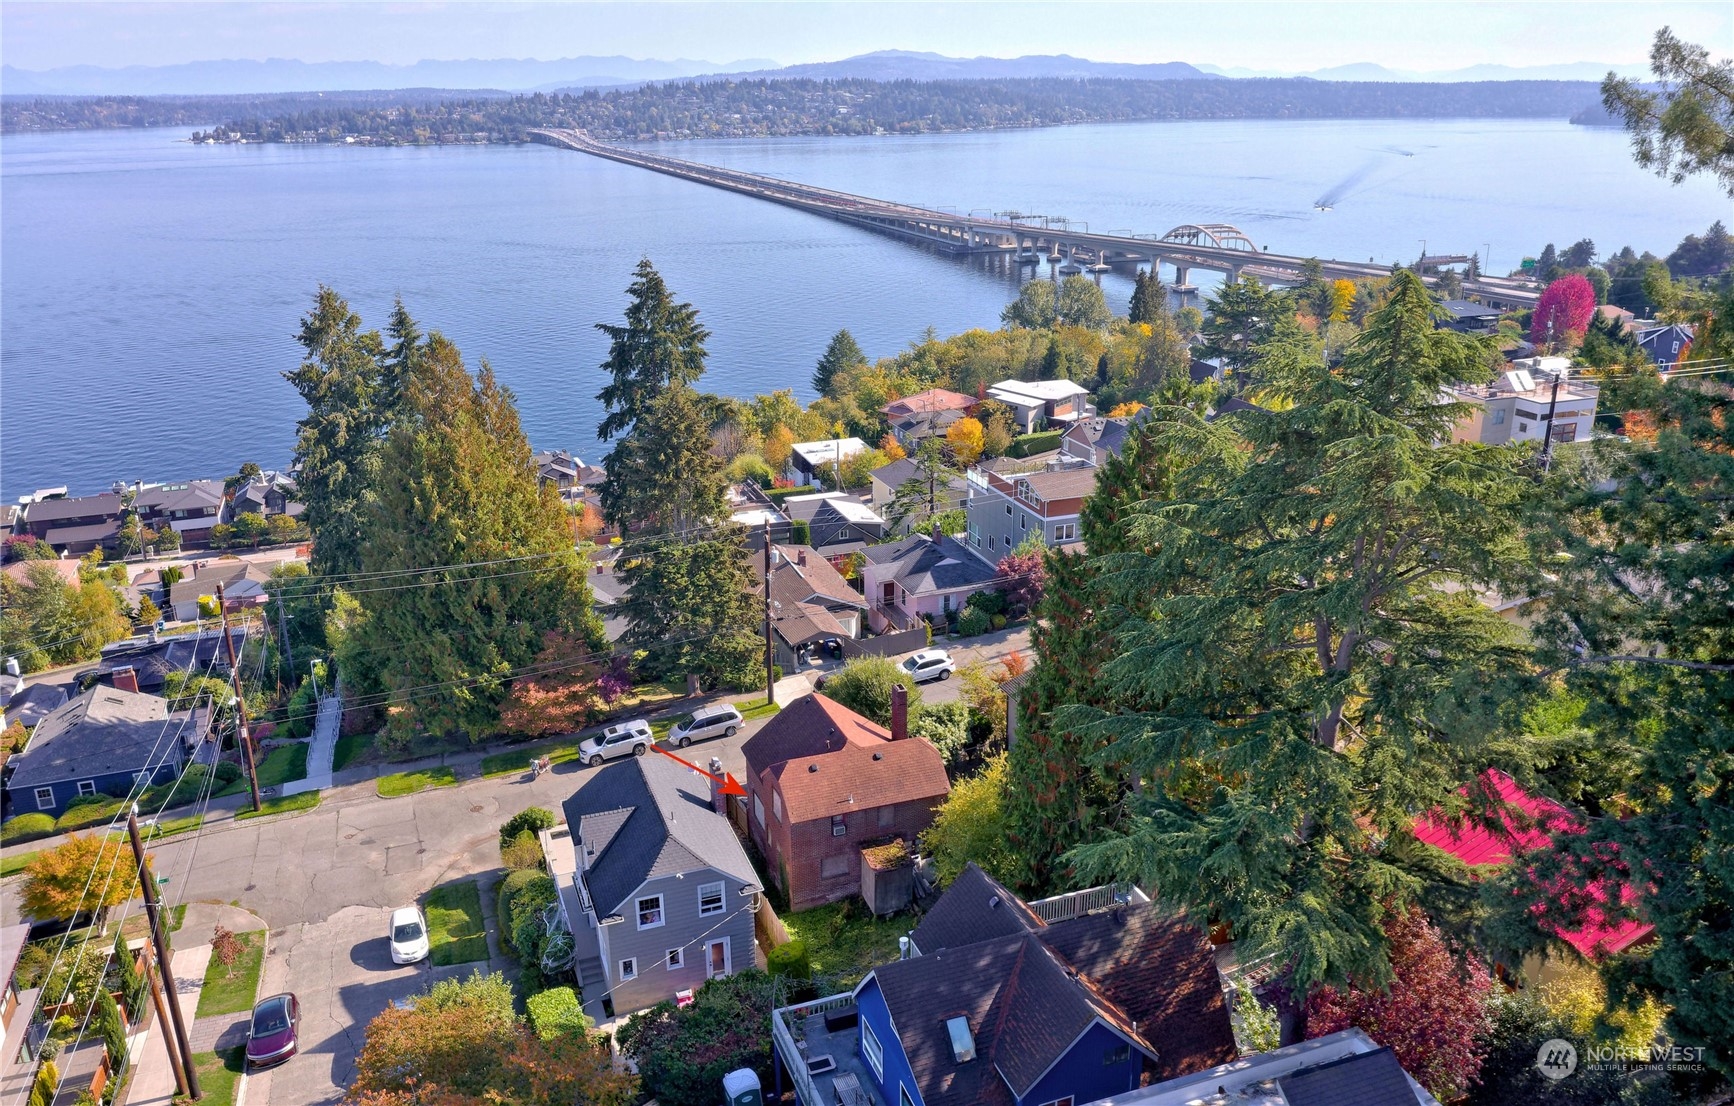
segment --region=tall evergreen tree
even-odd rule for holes
[[[815,391],[821,396],[830,396],[833,383],[838,373],[867,364],[867,358],[856,341],[847,329],[841,329],[833,336],[817,364],[812,382]]]
[[[1135,285],[1129,306],[1129,321],[1135,324],[1139,323],[1150,324],[1160,317],[1169,315],[1168,288],[1155,272],[1146,273],[1140,269],[1135,279]]]
[[[1486,352],[1474,340],[1432,328],[1429,297],[1417,276],[1398,272],[1388,300],[1334,371],[1309,350],[1289,344],[1260,367],[1294,405],[1206,422],[1183,408],[1153,410],[1148,462],[1173,472],[1173,497],[1137,506],[1122,523],[1131,553],[1090,553],[1100,571],[1098,607],[1125,612],[1110,620],[1118,654],[1100,669],[1098,691],[1108,705],[1062,707],[1053,724],[1108,744],[1097,763],[1122,762],[1145,787],[1122,801],[1123,829],[1068,853],[1084,879],[1132,878],[1202,918],[1227,922],[1249,957],[1270,953],[1291,966],[1296,985],[1389,978],[1382,922],[1412,899],[1439,865],[1408,836],[1413,813],[1445,799],[1478,769],[1509,708],[1526,688],[1522,653],[1508,625],[1474,599],[1471,589],[1516,579],[1526,555],[1510,521],[1524,489],[1517,453],[1448,441],[1461,407],[1437,401],[1450,382],[1487,378]]]
[[[603,518],[624,533],[630,530],[655,534],[678,534],[725,516],[726,484],[723,461],[711,452],[709,408],[689,386],[676,385],[649,401],[626,436],[620,439],[605,459],[606,477],[600,488]]]
[[[585,573],[572,544],[556,493],[538,484],[513,399],[484,362],[478,375],[469,374],[456,347],[436,332],[418,344],[404,393],[404,416],[393,428],[384,446],[384,470],[391,473],[366,516],[368,538],[361,564],[368,573],[392,573],[448,565],[471,565],[353,589],[367,616],[354,632],[373,658],[378,690],[389,694],[388,733],[405,743],[419,732],[482,739],[494,730],[511,675],[533,660],[550,630],[581,636],[597,649],[604,643]],[[441,686],[437,695],[422,692],[431,685]]]
[[[745,690],[761,685],[764,644],[760,632],[761,606],[753,594],[754,580],[738,526],[732,526],[705,540],[664,537],[643,541],[634,551],[621,574],[629,593],[617,608],[628,624],[620,645],[645,651],[640,673],[654,678],[698,674],[707,688],[726,687]]]
[[[1208,315],[1202,329],[1201,355],[1208,359],[1219,359],[1232,373],[1250,369],[1259,358],[1261,348],[1270,342],[1286,324],[1292,324],[1292,311],[1282,293],[1265,289],[1256,278],[1248,275],[1237,281],[1226,282],[1215,296],[1208,300]]]
[[[601,366],[611,377],[597,396],[608,411],[598,428],[598,438],[607,441],[629,430],[652,401],[672,384],[691,384],[704,372],[708,332],[698,321],[697,311],[689,304],[675,302],[666,285],[648,258],[640,260],[628,290],[631,301],[626,311],[624,325],[596,324],[610,339],[609,359]]]
[[[362,520],[373,495],[382,433],[386,422],[380,404],[382,342],[377,331],[362,331],[360,318],[335,291],[322,285],[297,337],[308,356],[296,370],[283,374],[307,403],[309,411],[299,422],[294,458],[297,469],[297,497],[305,506],[305,520],[315,536],[311,567],[320,575],[352,574],[360,567],[363,542]]]
[[[948,454],[945,440],[938,436],[931,436],[918,443],[914,460],[918,469],[894,490],[885,515],[893,530],[915,532],[924,530],[933,517],[959,507],[958,494],[951,485],[961,476],[961,470]]]

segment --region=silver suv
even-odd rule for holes
[[[693,742],[719,737],[734,736],[743,720],[740,711],[732,705],[720,704],[701,708],[679,720],[669,732],[668,739],[678,747],[685,748]]]
[[[955,663],[945,650],[931,649],[917,652],[901,663],[900,668],[917,683],[948,679],[955,671]]]
[[[654,739],[650,725],[642,719],[634,719],[610,726],[597,736],[585,740],[580,746],[580,758],[592,767],[598,767],[605,759],[612,759],[630,754],[644,756]]]

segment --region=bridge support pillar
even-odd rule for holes
[[[1175,281],[1172,287],[1175,292],[1183,293],[1197,290],[1189,284],[1189,266],[1175,263]]]

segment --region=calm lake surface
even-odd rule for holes
[[[300,359],[292,334],[320,282],[339,289],[370,326],[382,325],[397,294],[421,323],[453,338],[473,363],[485,357],[518,395],[530,440],[599,460],[597,392],[607,344],[593,323],[619,320],[632,265],[647,255],[712,331],[706,389],[743,396],[784,386],[809,399],[811,368],[833,331],[848,326],[871,357],[894,353],[932,327],[942,334],[991,325],[1016,290],[1016,271],[939,254],[774,205],[550,147],[362,149],[283,146],[190,146],[184,130],[9,136],[0,141],[0,494],[7,502],[42,485],[97,492],[116,479],[167,480],[232,473],[242,461],[286,465],[302,403],[279,375]],[[1624,134],[1549,121],[1451,121],[1146,123],[899,138],[757,140],[664,144],[666,153],[927,206],[1063,215],[1098,229],[1161,233],[1182,222],[1230,222],[1276,252],[1408,262],[1421,252],[1482,252],[1502,271],[1543,246],[1591,236],[1606,253],[1628,244],[1660,254],[1730,212],[1709,181],[1674,188],[1632,166]],[[1111,305],[1123,312],[1131,271],[1104,278]],[[1315,211],[1315,200],[1335,194],[1334,210]]]

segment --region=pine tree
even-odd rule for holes
[[[382,467],[391,474],[368,513],[362,568],[371,573],[401,572],[443,565],[477,565],[415,576],[415,586],[355,588],[366,615],[348,646],[370,653],[379,690],[389,694],[388,732],[400,743],[423,731],[442,737],[459,732],[476,741],[492,733],[510,676],[533,660],[550,630],[573,634],[600,648],[603,638],[586,577],[567,532],[564,512],[553,490],[539,487],[511,394],[497,383],[487,363],[472,377],[452,343],[434,332],[418,344],[404,392],[404,414],[385,443]],[[430,685],[441,685],[437,695],[418,693]]]
[[[722,460],[711,452],[710,423],[701,397],[686,385],[676,385],[648,402],[629,431],[605,458],[606,477],[599,489],[604,520],[623,532],[678,534],[725,516],[726,482]]]
[[[1537,261],[1534,272],[1535,277],[1544,283],[1552,282],[1559,274],[1559,265],[1554,244],[1550,242],[1545,245]]]
[[[1247,275],[1236,281],[1226,282],[1215,296],[1208,300],[1208,316],[1202,329],[1201,357],[1220,360],[1232,373],[1248,369],[1258,360],[1260,348],[1270,342],[1285,322],[1292,324],[1292,310],[1281,293],[1266,290],[1254,277]]]
[[[866,365],[868,360],[856,341],[847,329],[841,329],[833,336],[817,364],[812,382],[814,390],[821,396],[830,396],[833,383],[838,374],[846,370]]]
[[[688,303],[677,303],[647,257],[636,266],[634,282],[627,287],[631,301],[625,313],[625,325],[596,324],[610,339],[609,359],[601,367],[611,376],[597,397],[608,411],[598,428],[598,437],[605,442],[629,430],[653,401],[671,385],[692,384],[704,372],[708,331],[699,323],[697,311]]]
[[[311,565],[316,573],[327,575],[354,573],[360,567],[364,537],[362,520],[372,498],[385,422],[379,403],[382,345],[378,332],[361,330],[361,320],[334,290],[321,285],[312,311],[303,319],[298,339],[308,355],[298,369],[283,374],[308,404],[308,413],[299,422],[294,458],[297,469],[297,497],[306,507],[304,518],[316,537]]]
[[[1135,285],[1129,306],[1129,321],[1135,324],[1140,323],[1151,324],[1160,317],[1169,315],[1168,289],[1157,274],[1140,269],[1135,279]]]
[[[629,593],[615,608],[628,624],[619,644],[646,652],[639,667],[641,675],[656,678],[697,674],[706,688],[751,689],[761,683],[764,643],[759,631],[762,610],[752,591],[754,585],[739,527],[731,527],[708,540],[667,537],[641,543],[620,573]]]
[[[1442,801],[1479,768],[1505,711],[1530,688],[1509,627],[1472,597],[1472,588],[1508,582],[1527,562],[1510,520],[1525,489],[1516,454],[1446,441],[1462,409],[1437,399],[1451,381],[1487,378],[1486,353],[1476,341],[1432,327],[1428,294],[1414,273],[1398,272],[1386,302],[1334,371],[1304,347],[1284,345],[1260,365],[1294,406],[1210,423],[1179,407],[1153,409],[1138,463],[1172,475],[1172,497],[1134,506],[1118,521],[1132,552],[1091,552],[1097,638],[1113,636],[1115,654],[1085,686],[1084,704],[1055,710],[1053,724],[1101,743],[1145,786],[1119,804],[1120,829],[1069,852],[1083,879],[1130,878],[1199,914],[1225,920],[1249,957],[1271,953],[1291,966],[1296,985],[1389,977],[1382,922],[1414,896],[1431,864],[1404,836],[1413,812]]]

